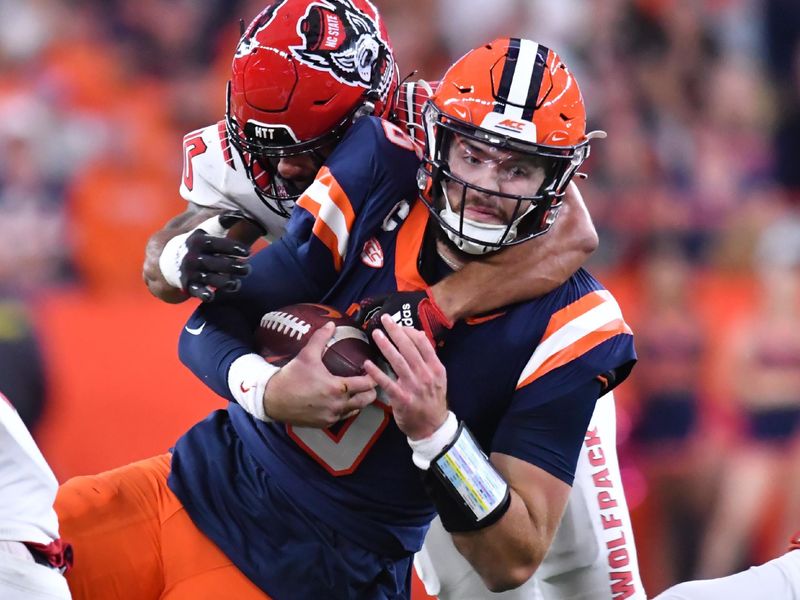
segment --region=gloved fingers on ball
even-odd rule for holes
[[[208,286],[191,282],[186,288],[186,292],[191,296],[199,299],[204,302],[209,302],[213,300],[216,292]]]

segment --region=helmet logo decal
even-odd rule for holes
[[[532,143],[537,143],[537,129],[536,124],[531,121],[520,121],[514,118],[510,118],[506,114],[495,112],[488,112],[480,124],[480,127],[497,133],[506,136]]]
[[[496,127],[502,129],[507,129],[514,132],[521,132],[524,128],[524,123],[510,119],[504,119],[504,120],[496,124]]]
[[[391,84],[395,67],[392,54],[380,36],[378,24],[366,14],[356,8],[350,0],[320,0],[309,5],[304,16],[297,24],[297,31],[305,44],[291,47],[294,57],[312,68],[330,72],[333,77],[344,84],[376,90],[384,100]],[[375,77],[377,67],[379,79]]]

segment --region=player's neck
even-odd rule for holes
[[[437,251],[439,256],[450,269],[457,271],[464,267],[469,261],[467,257],[463,253],[459,251],[442,239],[437,239]]]

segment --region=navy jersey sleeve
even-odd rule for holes
[[[330,287],[352,253],[351,248],[359,250],[366,236],[372,235],[394,205],[401,199],[416,197],[415,173],[419,165],[418,148],[405,133],[389,122],[373,117],[366,117],[359,120],[350,130],[319,172],[314,182],[299,199],[289,222],[286,235],[294,240],[299,260],[308,267],[309,277],[324,282]]]
[[[291,239],[281,239],[258,253],[251,258],[252,271],[243,281],[241,289],[235,294],[220,294],[214,302],[200,304],[191,316],[181,333],[179,341],[179,356],[182,362],[200,379],[218,394],[232,400],[227,383],[227,373],[232,362],[241,356],[255,351],[253,333],[264,313],[293,303],[318,300],[325,291],[318,281],[310,279],[297,255],[297,250]]]
[[[298,201],[283,237],[250,259],[252,270],[239,291],[233,294],[219,294],[219,300],[199,306],[182,332],[179,344],[179,357],[187,367],[218,394],[232,400],[227,385],[227,374],[231,364],[242,355],[253,352],[253,333],[263,313],[294,303],[320,301],[335,284],[344,262],[351,253],[350,247],[360,243],[379,224],[398,197],[413,193],[415,172],[419,162],[412,143],[396,126],[373,117],[361,119],[354,125],[321,169],[315,180]]]
[[[501,420],[492,443],[492,451],[503,452],[534,464],[571,485],[581,444],[598,397],[625,378],[636,360],[631,331],[625,323],[618,305],[609,292],[598,289],[585,294],[552,314],[544,334],[520,374],[511,404]]]

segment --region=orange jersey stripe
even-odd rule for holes
[[[338,239],[336,235],[328,226],[325,222],[319,219],[320,205],[303,194],[296,204],[311,213],[315,216],[316,220],[312,230],[316,237],[328,248],[331,253],[335,268],[337,271],[341,270],[343,261],[338,249]]]
[[[578,300],[554,313],[551,317],[550,321],[541,341],[543,342],[569,322],[581,315],[598,306],[606,300],[610,295],[606,290],[599,290],[588,294],[582,297]]]
[[[521,382],[517,384],[517,389],[529,384],[549,372],[568,363],[609,339],[617,335],[633,333],[623,319],[616,319],[589,333],[568,346],[550,356],[532,373]]]
[[[305,209],[315,216],[315,223],[312,230],[317,237],[330,250],[336,271],[341,270],[352,225],[355,219],[355,214],[347,194],[343,190],[327,167],[322,167],[314,182],[298,200],[297,205]]]
[[[355,219],[355,214],[348,196],[338,183],[333,175],[327,167],[323,166],[320,170],[316,179],[329,187],[330,193],[330,198],[343,215],[348,226],[348,232]]]

